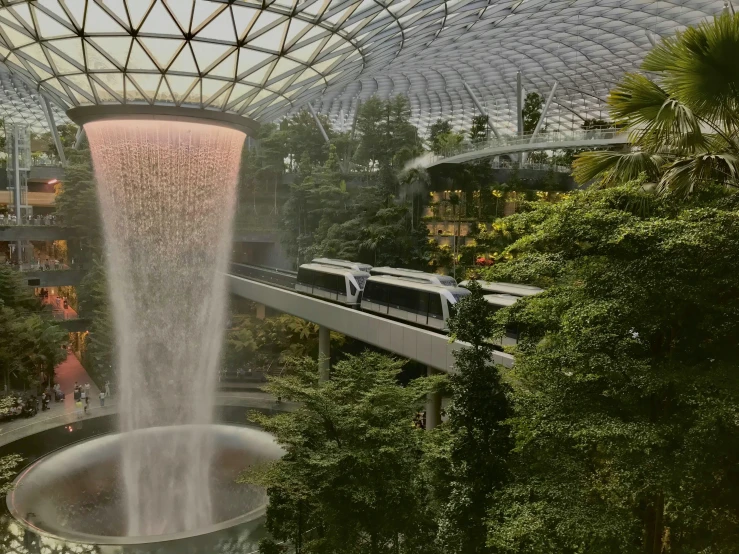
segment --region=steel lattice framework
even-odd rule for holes
[[[0,0],[0,59],[29,93],[40,93],[62,109],[94,104],[149,103],[224,111],[270,122],[309,103],[344,127],[360,103],[375,94],[384,97],[402,93],[410,98],[415,120],[423,128],[441,116],[463,126],[476,111],[473,94],[499,129],[515,129],[517,96],[516,75],[520,70],[525,90],[546,96],[556,81],[559,87],[547,120],[560,128],[584,118],[604,117],[604,100],[608,91],[624,72],[636,69],[652,41],[729,9],[723,0]],[[4,101],[15,97],[6,90]]]

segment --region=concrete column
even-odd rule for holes
[[[426,429],[429,430],[433,429],[441,423],[441,394],[438,392],[432,392],[427,395],[426,406]],[[435,374],[435,370],[427,366],[427,375],[430,377]]]
[[[257,319],[262,320],[266,319],[266,305],[257,303],[256,306],[256,315]]]
[[[330,330],[324,326],[319,326],[319,354],[318,358],[319,368],[319,382],[327,382],[330,377]]]

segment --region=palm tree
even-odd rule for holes
[[[641,68],[652,75],[627,74],[620,85],[610,92],[608,101],[614,122],[629,129],[632,148],[627,151],[602,151],[582,153],[574,163],[574,176],[581,184],[599,176],[603,186],[626,182],[645,174],[649,181],[657,184],[659,192],[670,191],[685,195],[691,193],[696,186],[714,183],[732,187],[739,187],[739,65],[736,60],[739,49],[739,16],[727,11],[713,20],[677,33],[675,37],[663,39],[645,58]]]

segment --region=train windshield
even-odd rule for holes
[[[463,297],[467,296],[471,293],[467,292],[455,292],[451,295],[455,298],[455,303],[460,301]]]
[[[353,276],[354,280],[355,279],[360,290],[363,290],[366,282],[367,282],[368,277],[362,276]]]

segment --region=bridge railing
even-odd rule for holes
[[[623,130],[618,128],[566,131],[556,131],[540,133],[536,136],[532,134],[518,135],[510,135],[498,137],[492,137],[486,140],[477,142],[466,142],[459,145],[442,151],[434,157],[434,161],[470,152],[514,146],[525,146],[530,144],[578,142],[615,139],[623,135]]]

